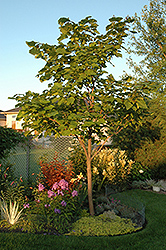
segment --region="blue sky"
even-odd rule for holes
[[[8,97],[13,95],[27,92],[29,90],[40,93],[47,88],[47,83],[42,83],[35,77],[38,71],[44,66],[44,62],[36,59],[28,53],[29,49],[25,42],[32,40],[52,44],[56,44],[59,35],[58,20],[61,17],[68,17],[76,22],[87,16],[91,15],[98,21],[99,27],[99,31],[104,34],[105,30],[105,27],[108,23],[108,19],[114,15],[124,17],[128,16],[133,16],[135,12],[140,15],[143,6],[149,4],[149,0],[81,0],[5,0],[0,0],[0,110],[8,110],[14,108],[16,103],[14,100],[8,100]],[[110,69],[109,73],[113,73],[116,78],[123,73],[123,69],[129,73],[125,59],[115,60],[115,67]]]

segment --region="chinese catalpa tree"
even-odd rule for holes
[[[132,112],[127,112],[132,109],[136,110],[145,106],[143,98],[141,95],[141,90],[136,88],[131,82],[130,77],[117,82],[112,75],[107,73],[106,69],[113,57],[122,57],[121,52],[123,48],[124,39],[128,35],[129,29],[129,24],[133,21],[129,18],[113,17],[109,19],[109,23],[104,34],[100,34],[97,29],[98,25],[96,20],[89,16],[76,23],[67,18],[59,18],[60,34],[57,45],[49,45],[46,43],[41,43],[32,41],[26,43],[30,48],[30,53],[36,57],[45,61],[45,66],[38,72],[38,76],[41,82],[49,80],[48,89],[44,90],[42,94],[34,93],[30,91],[23,95],[16,95],[12,98],[18,102],[17,106],[22,107],[17,119],[24,118],[24,128],[30,128],[29,132],[37,131],[40,136],[44,130],[45,135],[55,134],[55,136],[76,136],[85,153],[87,161],[87,172],[88,190],[89,210],[91,215],[94,215],[94,211],[92,195],[91,161],[101,148],[99,148],[92,156],[92,144],[96,141],[103,140],[103,144],[110,138],[112,133],[116,133],[132,121]]]

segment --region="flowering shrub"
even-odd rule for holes
[[[44,221],[43,227],[50,228],[54,228],[58,233],[62,233],[66,231],[70,228],[71,224],[77,217],[79,212],[78,199],[78,191],[76,190],[70,190],[69,188],[69,184],[65,179],[61,179],[61,180],[56,182],[53,184],[51,189],[47,190],[44,186],[44,185],[40,183],[38,184],[38,188],[34,189],[34,193],[35,201],[31,203],[30,209],[30,213],[35,214],[36,214],[43,217]],[[27,204],[26,207],[29,207],[29,204]]]
[[[54,183],[57,183],[63,179],[68,183],[68,186],[69,190],[72,189],[73,185],[73,182],[71,182],[71,179],[75,177],[75,173],[73,172],[73,168],[69,161],[67,164],[64,160],[60,161],[58,160],[58,156],[59,155],[55,154],[54,160],[48,163],[46,162],[40,161],[41,170],[41,174],[39,176],[38,181],[46,187],[46,189],[51,189],[53,185],[57,185]],[[62,185],[65,185],[64,181],[63,183],[62,181]],[[58,184],[60,185],[59,188],[61,185],[61,183]]]
[[[125,152],[117,149],[102,149],[96,157],[98,158],[98,164],[96,167],[96,174],[98,170],[99,171],[102,171],[103,179],[107,179],[110,184],[113,185],[117,185],[119,186],[123,184],[127,180],[128,176],[129,175],[132,168],[133,161],[132,160],[128,160],[126,155]]]

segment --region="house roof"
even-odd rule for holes
[[[4,113],[2,114],[13,113],[18,113],[20,109],[21,111],[21,108],[20,108],[13,108],[15,109],[11,109],[6,111],[1,111]]]

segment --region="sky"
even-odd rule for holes
[[[6,111],[15,107],[17,101],[7,99],[17,94],[23,94],[29,90],[35,92],[40,93],[45,89],[47,89],[47,82],[41,83],[36,76],[38,72],[44,65],[44,61],[37,59],[29,53],[29,48],[25,42],[28,41],[34,41],[51,44],[57,44],[57,38],[59,37],[58,20],[61,17],[68,17],[76,23],[87,16],[91,16],[97,20],[99,25],[98,29],[101,33],[105,33],[105,28],[109,23],[108,19],[114,15],[117,16],[126,17],[127,15],[132,16],[136,13],[140,16],[141,11],[144,5],[149,5],[149,0],[85,0],[0,0],[0,110]],[[129,72],[125,58],[114,60],[115,67],[109,68],[109,73],[112,73],[116,79],[123,74],[123,70]]]

